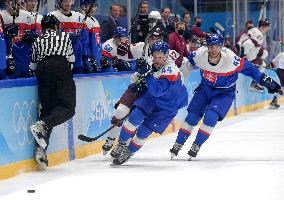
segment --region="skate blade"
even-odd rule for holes
[[[277,109],[281,106],[280,105],[278,106],[270,106],[269,109]]]
[[[188,161],[192,161],[192,158],[194,157],[190,156],[189,155]]]
[[[48,166],[44,164],[39,160],[36,158],[35,158],[37,165],[40,171],[46,171],[48,167]]]
[[[103,154],[104,156],[108,154],[109,151],[103,151]]]

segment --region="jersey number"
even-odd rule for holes
[[[166,67],[168,68],[163,68],[162,71],[162,73],[166,73],[167,72],[172,73],[172,68],[170,67]]]

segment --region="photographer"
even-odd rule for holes
[[[133,31],[131,35],[131,42],[133,43],[144,42],[146,38],[147,32],[149,32],[149,23],[148,16],[149,8],[149,4],[147,1],[143,1],[141,4],[139,16],[137,20],[138,21],[132,22],[134,25]],[[134,20],[133,18],[132,20]]]

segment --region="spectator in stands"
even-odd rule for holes
[[[191,28],[192,28],[190,24],[191,17],[190,12],[185,12],[183,15],[183,21],[185,25],[185,28],[184,35],[183,35],[185,40],[186,40],[187,43],[189,43],[192,37],[192,32]]]
[[[185,26],[184,22],[178,22],[177,24],[176,22],[175,32],[169,34],[169,47],[171,50],[175,50],[179,55],[179,56],[176,60],[176,65],[180,68],[182,64],[183,58],[188,56],[188,51],[186,46],[186,42],[183,36],[185,30]]]
[[[201,27],[202,23],[202,21],[201,17],[198,16],[194,18],[194,25],[192,27],[192,32],[194,36],[196,36],[197,39],[201,41],[204,40],[205,40],[205,39],[207,35],[207,33],[202,31],[200,27]]]
[[[245,28],[239,35],[236,39],[236,45],[238,43],[242,35],[247,33],[247,31],[254,27],[254,25],[252,21],[253,20],[248,20],[247,22],[246,20],[245,27]]]
[[[126,17],[127,15],[127,8],[124,6],[120,6],[120,17]]]
[[[118,25],[117,21],[121,11],[121,6],[117,4],[112,4],[110,7],[110,14],[107,20],[103,21],[101,27],[101,38],[102,42],[104,42],[112,38],[113,36],[113,32]]]
[[[131,39],[132,43],[144,42],[146,38],[146,36],[149,31],[149,21],[148,17],[149,11],[149,4],[147,1],[143,1],[141,4],[139,16],[137,20],[138,21],[133,22],[133,18],[132,21],[133,25],[134,23],[134,27],[131,35]]]
[[[174,22],[170,21],[169,18],[169,17],[171,13],[170,9],[167,7],[166,7],[161,10],[161,16],[162,18],[161,22],[162,22],[159,27],[163,35],[163,38],[165,42],[169,42],[168,41],[169,34],[175,31],[175,27]]]

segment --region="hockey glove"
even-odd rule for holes
[[[71,33],[70,32],[69,37],[72,42],[72,44],[76,44],[80,42],[81,40],[81,35],[78,33]]]
[[[281,91],[281,87],[278,83],[268,76],[264,74],[263,74],[261,78],[259,83],[261,86],[265,86],[268,90],[269,91],[267,92],[271,94],[276,93]]]
[[[99,66],[97,62],[95,57],[91,57],[91,62],[93,70],[93,72],[101,72],[101,66]]]
[[[15,24],[11,24],[11,25],[6,26],[4,30],[4,34],[6,38],[11,38],[18,35],[19,30],[19,26]]]
[[[130,49],[130,45],[126,42],[124,43],[120,43],[117,48],[117,54],[121,56],[124,56],[129,53]]]
[[[38,36],[38,34],[34,31],[26,31],[24,37],[23,35],[22,41],[27,44],[32,45]]]
[[[143,62],[140,66],[138,63],[137,68],[137,72],[138,72],[140,77],[143,78],[147,78],[151,76],[154,72],[153,67],[148,64],[147,62]]]
[[[109,59],[110,58],[108,58],[104,56],[103,56],[100,62],[102,70],[103,69],[109,69],[112,65]]]
[[[134,94],[138,95],[142,95],[147,89],[147,84],[145,80],[141,80],[141,81],[136,82],[138,83],[133,83],[131,86],[131,90]]]
[[[92,73],[93,71],[92,63],[91,62],[91,58],[87,56],[83,56],[82,58],[83,60],[83,72],[87,74]]]
[[[6,63],[7,67],[6,70],[6,74],[9,76],[11,76],[15,74],[16,68],[13,58],[10,54],[9,56],[6,56]]]
[[[113,64],[114,68],[118,71],[129,71],[131,67],[130,68],[130,64],[126,61],[119,59],[115,59]]]

